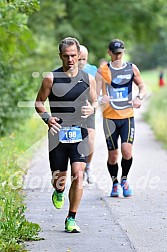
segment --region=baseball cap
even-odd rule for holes
[[[124,52],[125,46],[124,42],[121,40],[117,39],[113,39],[109,44],[109,50],[113,52],[111,53],[115,53]]]

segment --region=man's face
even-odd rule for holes
[[[78,63],[79,53],[75,44],[68,47],[65,47],[61,53],[60,54],[60,58],[62,61],[64,71],[72,71],[78,67]]]
[[[124,54],[124,52],[120,52],[114,53],[112,51],[108,50],[109,55],[111,56],[113,62],[114,61],[121,60]]]
[[[78,67],[81,69],[83,69],[87,63],[87,60],[88,56],[86,52],[82,51],[81,50],[79,57],[78,63]]]

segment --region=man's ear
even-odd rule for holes
[[[111,57],[111,52],[108,48],[108,53]]]
[[[62,56],[60,52],[59,51],[59,56],[62,61]]]

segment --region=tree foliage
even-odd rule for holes
[[[31,67],[33,71],[39,71],[41,75],[45,72],[50,71],[54,66],[59,64],[58,53],[58,46],[59,39],[57,35],[57,31],[59,26],[60,26],[60,19],[64,18],[66,14],[66,10],[63,1],[59,0],[54,1],[52,0],[44,1],[46,0],[41,0],[40,3],[40,11],[38,12],[33,13],[29,18],[28,22],[28,26],[31,30],[32,31],[37,42],[37,44],[36,48],[33,52],[32,56],[34,60],[33,61]]]
[[[32,35],[31,31],[27,27],[28,16],[34,11],[39,9],[39,4],[37,0],[32,0],[28,2],[22,0],[16,1],[1,1],[0,4],[0,70],[0,126],[0,131],[1,135],[17,126],[21,112],[17,104],[20,98],[26,99],[29,81],[27,77],[24,73],[24,69],[26,68],[26,64],[24,60],[29,54],[35,46],[35,42]]]
[[[135,44],[143,43],[151,45],[155,41],[159,40],[159,31],[163,26],[163,29],[167,29],[167,4],[165,0],[151,0],[147,1],[143,0],[139,1],[130,0],[126,1],[122,0],[112,1],[108,0],[104,1],[96,0],[92,0],[91,2],[87,0],[83,1],[79,0],[74,1],[72,0],[66,0],[67,15],[66,19],[70,21],[71,24],[80,35],[81,39],[81,42],[85,44],[94,54],[94,63],[96,63],[99,58],[104,57],[107,50],[108,44],[110,40],[116,37],[125,40],[128,47],[131,47]]]

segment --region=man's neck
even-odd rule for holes
[[[120,60],[114,60],[116,61],[111,61],[111,66],[114,68],[122,68],[124,66],[124,62],[123,62]]]
[[[77,76],[78,72],[78,67],[74,68],[76,69],[71,69],[67,70],[66,68],[65,70],[63,66],[63,70],[65,74],[69,77],[73,77]]]

